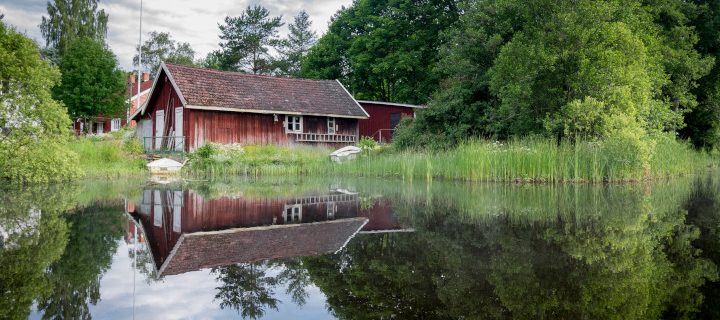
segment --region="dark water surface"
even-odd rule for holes
[[[464,319],[656,319],[697,318],[720,319],[720,285],[717,274],[720,263],[720,174],[716,172],[664,182],[626,185],[536,185],[433,183],[392,180],[240,179],[211,182],[189,181],[160,184],[140,180],[98,181],[20,189],[0,190],[0,318],[193,319],[237,318],[304,319],[345,318]]]

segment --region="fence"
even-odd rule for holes
[[[146,153],[183,153],[187,150],[186,146],[187,140],[186,142],[185,136],[157,136],[155,137],[143,137],[143,143],[144,149]]]

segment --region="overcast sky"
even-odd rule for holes
[[[223,21],[225,16],[237,16],[249,5],[260,4],[266,7],[274,17],[281,14],[286,25],[280,30],[283,37],[287,32],[287,25],[302,8],[308,12],[313,22],[313,28],[320,34],[324,33],[331,16],[343,6],[349,6],[353,0],[273,0],[260,2],[253,0],[143,0],[143,42],[148,32],[152,31],[169,32],[176,41],[189,42],[196,53],[196,59],[203,57],[209,52],[218,48],[219,38],[218,23]],[[131,69],[131,63],[138,40],[140,0],[101,0],[99,5],[109,16],[107,41],[112,51],[116,54],[121,67],[127,70]],[[47,15],[47,0],[1,0],[0,5],[0,13],[5,14],[4,21],[15,27],[44,46],[38,26],[43,15]]]

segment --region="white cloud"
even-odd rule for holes
[[[287,25],[300,10],[307,10],[313,22],[313,27],[320,35],[325,31],[332,15],[344,5],[349,6],[353,0],[321,0],[317,1],[277,0],[269,2],[259,2],[255,0],[144,0],[143,5],[143,38],[151,31],[169,31],[175,40],[190,43],[199,58],[218,48],[218,23],[222,22],[226,16],[237,16],[249,5],[259,4],[265,6],[273,16],[281,15],[286,25],[281,31],[282,36],[287,33]],[[113,1],[100,1],[99,7],[109,14],[107,43],[116,55],[122,68],[128,70],[132,69],[132,60],[138,40],[140,0],[117,0]],[[5,21],[43,44],[41,38],[39,26],[42,16],[46,14],[46,0],[9,0],[0,5],[0,12],[5,14]]]

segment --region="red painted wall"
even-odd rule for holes
[[[190,151],[209,142],[226,143],[259,144],[294,144],[293,136],[287,134],[284,127],[285,115],[279,113],[277,122],[272,114],[261,114],[191,109],[186,108],[183,112],[183,131],[181,135],[186,137],[186,150]],[[155,122],[157,110],[165,110],[165,137],[174,132],[175,118],[175,108],[182,108],[182,102],[164,73],[160,75],[158,84],[150,100],[146,111],[142,118],[152,120],[153,126],[152,132],[155,137],[156,124]],[[303,116],[303,133],[327,133],[327,117]],[[337,134],[352,135],[357,136],[358,128],[358,119],[335,118],[338,127]],[[334,148],[349,143],[331,143]],[[173,101],[169,107],[168,103],[169,99]]]
[[[360,102],[361,105],[366,111],[370,115],[370,119],[365,119],[359,120],[359,133],[361,137],[365,136],[369,136],[377,141],[388,142],[392,141],[392,131],[388,130],[382,130],[382,134],[378,131],[381,129],[391,129],[390,116],[393,113],[401,113],[401,118],[408,117],[413,117],[415,113],[415,108],[389,105],[383,104],[379,102],[375,103],[364,102]]]

